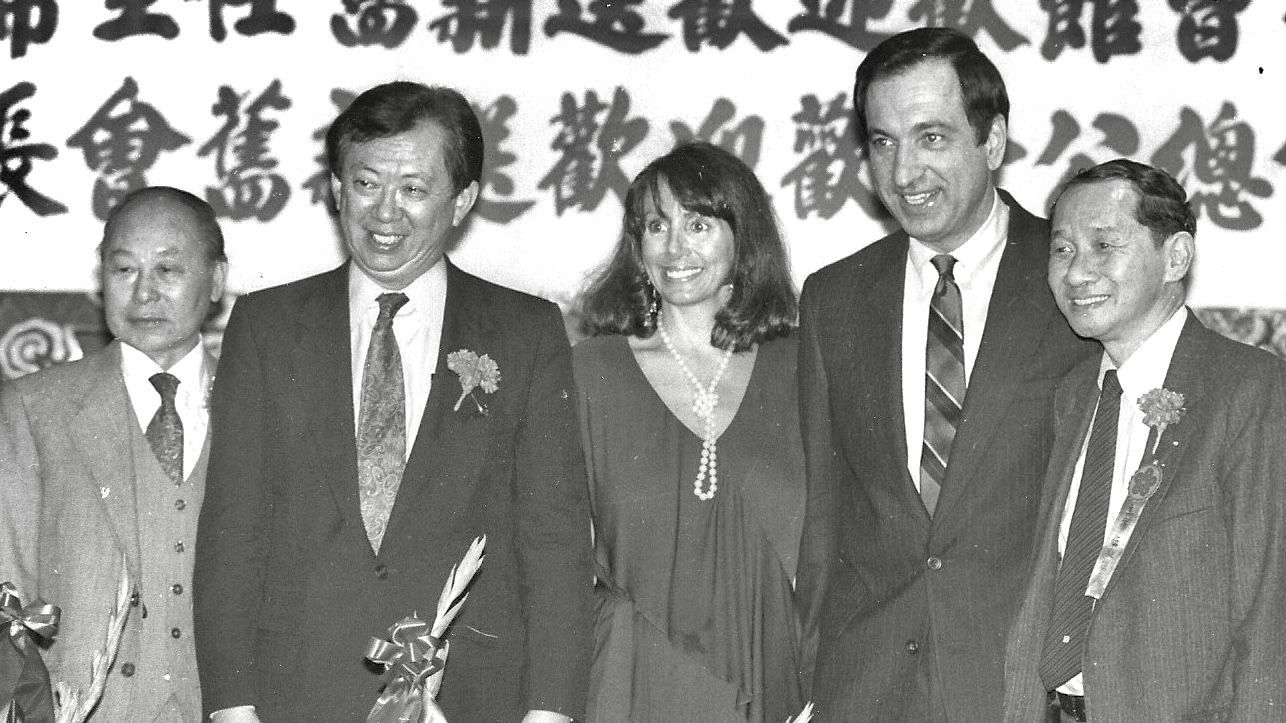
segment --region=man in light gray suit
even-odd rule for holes
[[[200,327],[224,289],[227,268],[223,238],[210,206],[195,196],[173,188],[153,187],[133,192],[110,213],[99,250],[106,325],[117,340],[85,359],[45,370],[0,386],[0,578],[14,581],[24,602],[39,597],[62,608],[61,631],[44,655],[52,681],[63,681],[88,693],[93,653],[102,647],[124,565],[132,588],[126,627],[100,703],[88,720],[103,723],[154,721],[194,723],[200,720],[201,699],[192,640],[191,577],[197,516],[204,489],[208,423],[207,394],[215,363],[201,342]]]
[[[1286,386],[1286,363],[1270,354],[1224,338],[1203,326],[1185,306],[1187,278],[1195,253],[1195,221],[1182,188],[1163,171],[1120,158],[1079,173],[1061,194],[1053,212],[1048,280],[1058,306],[1078,334],[1099,341],[1104,351],[1071,370],[1056,391],[1054,444],[1043,492],[1039,550],[1022,608],[1009,636],[1006,660],[1005,721],[1286,721]]]

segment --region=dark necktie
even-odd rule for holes
[[[920,493],[927,511],[932,517],[945,478],[951,448],[959,422],[966,388],[963,343],[963,319],[961,295],[953,276],[953,269],[956,259],[950,255],[940,254],[932,258],[932,263],[940,274],[931,299],[926,347],[925,413],[920,472]]]
[[[400,354],[393,330],[393,317],[409,298],[402,293],[385,293],[378,297],[379,313],[371,334],[362,379],[357,437],[360,508],[365,529],[373,550],[378,553],[390,514],[400,483],[405,463],[406,435],[404,378]]]
[[[176,407],[176,393],[180,380],[172,374],[161,372],[150,377],[150,381],[161,397],[161,404],[148,424],[145,434],[150,446],[162,469],[175,484],[181,484],[183,480],[183,426]]]
[[[1064,552],[1055,587],[1053,610],[1040,665],[1040,674],[1047,690],[1053,690],[1081,672],[1085,637],[1095,601],[1084,594],[1091,572],[1103,545],[1115,460],[1117,425],[1122,391],[1115,370],[1108,370],[1104,375],[1097,409],[1086,450],[1080,485]]]

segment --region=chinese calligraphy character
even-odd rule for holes
[[[846,94],[841,93],[823,106],[814,94],[801,97],[801,110],[791,117],[796,124],[795,153],[806,153],[803,159],[782,178],[781,187],[794,185],[795,213],[802,220],[815,211],[823,219],[834,217],[849,199],[854,199],[869,216],[885,219],[888,215],[872,191],[861,181],[860,172],[863,156],[856,146],[852,114]]]
[[[263,119],[266,110],[283,110],[291,107],[291,101],[281,93],[281,80],[274,80],[259,97],[242,107],[249,94],[240,96],[229,86],[220,86],[218,102],[212,108],[213,114],[227,118],[220,130],[197,151],[200,158],[214,153],[217,175],[223,186],[206,188],[206,198],[218,216],[239,220],[253,217],[261,221],[271,221],[284,206],[290,195],[289,185],[281,175],[267,172],[277,167],[278,161],[268,156],[268,136],[279,124],[275,121]]]
[[[1250,0],[1169,0],[1170,8],[1182,14],[1177,33],[1178,45],[1181,54],[1190,61],[1196,62],[1205,56],[1220,62],[1225,61],[1232,57],[1237,48],[1239,29],[1236,15],[1248,7]]]
[[[24,57],[30,43],[44,44],[51,39],[57,27],[59,8],[55,0],[0,0],[0,41],[11,39],[11,58]]]
[[[313,158],[318,164],[318,171],[311,176],[302,184],[301,188],[310,191],[310,204],[315,205],[324,201],[327,209],[332,215],[336,215],[335,200],[332,195],[330,181],[331,174],[324,144],[324,140],[329,128],[329,122],[312,133],[313,140],[321,142],[322,147],[321,152]],[[356,93],[341,89],[332,89],[330,96],[331,100],[340,114],[347,109],[356,97]]]
[[[787,44],[787,40],[770,27],[756,14],[751,6],[751,0],[681,0],[668,11],[668,17],[682,20],[684,42],[688,50],[696,52],[704,41],[721,50],[727,48],[742,34],[746,35],[760,51],[766,51]]]
[[[407,37],[419,19],[416,10],[400,0],[343,0],[344,13],[349,16],[357,15],[357,31],[351,28],[345,15],[334,14],[331,19],[332,34],[345,47],[380,45],[390,49],[400,46]]]
[[[715,101],[705,121],[694,131],[682,122],[674,121],[669,125],[677,143],[698,139],[713,143],[737,156],[752,170],[756,167],[760,154],[764,124],[763,119],[757,116],[748,116],[730,130],[724,128],[736,115],[736,105],[726,98],[720,98]]]
[[[494,223],[506,223],[525,213],[536,201],[494,200],[486,192],[491,189],[501,196],[511,196],[514,191],[514,181],[502,170],[516,161],[516,156],[501,147],[510,134],[507,122],[516,114],[517,104],[511,96],[503,95],[486,108],[473,107],[478,117],[487,151],[485,155],[478,199],[474,208],[474,213]]]
[[[98,174],[93,191],[93,213],[101,220],[106,220],[109,211],[129,192],[146,186],[145,172],[153,166],[162,151],[173,151],[191,142],[189,138],[173,129],[165,118],[150,104],[138,99],[138,85],[132,77],[126,77],[122,84],[79,130],[66,140],[69,147],[82,149],[86,165]]]
[[[235,6],[250,5],[250,11],[247,16],[235,22],[233,26],[238,33],[251,37],[265,33],[291,34],[295,28],[295,21],[291,16],[276,9],[277,0],[207,0],[209,7],[210,35],[215,40],[221,42],[226,38],[227,32],[223,16],[224,6]]]
[[[1197,215],[1203,208],[1217,226],[1231,230],[1248,230],[1259,227],[1263,218],[1246,196],[1266,198],[1272,195],[1273,188],[1267,179],[1252,176],[1252,166],[1255,156],[1255,131],[1244,121],[1238,121],[1236,107],[1225,101],[1213,122],[1203,128],[1201,116],[1187,106],[1181,110],[1179,129],[1151,156],[1151,163],[1168,171],[1189,190],[1189,202]],[[1187,156],[1192,158],[1192,168],[1187,167]],[[1193,151],[1191,157],[1186,152],[1190,147]]]
[[[18,106],[21,102],[33,96],[37,87],[29,82],[20,82],[0,94],[0,187],[4,188],[0,196],[0,205],[11,192],[28,208],[40,216],[65,213],[68,208],[34,189],[27,183],[27,177],[33,169],[33,159],[52,160],[57,157],[57,150],[49,143],[18,144],[31,136],[24,124],[30,119],[31,112]]]
[[[514,54],[526,54],[529,50],[531,27],[531,0],[441,0],[444,7],[457,8],[456,12],[443,15],[429,24],[429,30],[437,30],[439,42],[451,41],[453,50],[458,54],[467,52],[472,48],[476,37],[484,49],[491,49],[497,46],[502,36],[506,20],[511,20],[510,48]]]
[[[587,9],[594,17],[591,22],[581,18],[582,8],[579,0],[559,0],[557,14],[548,18],[544,26],[546,36],[551,37],[560,32],[570,32],[620,52],[636,55],[656,47],[668,38],[668,34],[643,32],[645,21],[633,8],[644,0],[590,0]]]
[[[121,11],[118,16],[95,27],[92,34],[101,40],[114,41],[137,35],[156,35],[166,39],[173,39],[179,35],[179,28],[173,19],[166,14],[149,12],[148,8],[155,4],[158,0],[106,0],[105,5],[107,9]]]
[[[1066,170],[1046,201],[1046,209],[1052,206],[1063,184],[1080,170],[1092,166],[1101,161],[1123,156],[1131,156],[1139,150],[1140,138],[1136,127],[1126,116],[1106,112],[1097,114],[1092,124],[1099,132],[1101,139],[1097,144],[1097,148],[1107,149],[1107,153],[1099,153],[1097,161],[1088,149],[1073,153],[1068,161]],[[1053,131],[1049,141],[1036,160],[1035,165],[1053,165],[1081,134],[1080,124],[1068,111],[1060,109],[1051,116]]]
[[[885,18],[892,8],[893,0],[827,0],[824,8],[819,6],[819,0],[801,0],[805,11],[791,19],[786,28],[791,33],[803,31],[818,31],[838,39],[854,48],[868,52],[885,39],[891,37],[889,33],[873,32],[866,27],[870,20]],[[847,6],[849,16],[846,23],[840,19]]]
[[[1020,45],[1029,44],[1028,39],[1014,30],[998,13],[992,5],[991,0],[919,0],[907,13],[911,20],[928,26],[953,28],[975,38],[980,30],[986,30],[1001,49],[1008,51]]]
[[[1141,49],[1140,34],[1143,27],[1135,20],[1139,9],[1137,0],[1041,0],[1041,8],[1049,14],[1046,38],[1040,51],[1046,59],[1053,60],[1067,47],[1082,48],[1087,38],[1081,24],[1082,11],[1087,2],[1092,4],[1091,27],[1091,44],[1093,56],[1098,63],[1105,63],[1114,55],[1137,54]]]
[[[593,212],[610,189],[622,200],[630,182],[617,162],[644,138],[649,130],[647,120],[640,118],[627,119],[630,99],[626,90],[618,87],[615,91],[610,108],[601,102],[594,91],[587,91],[584,106],[578,107],[571,93],[563,93],[560,113],[551,118],[551,123],[562,127],[550,147],[561,153],[561,157],[537,185],[539,189],[553,188],[556,215],[561,215],[570,206]],[[608,114],[600,127],[598,118],[605,110]]]

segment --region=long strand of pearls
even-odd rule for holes
[[[718,404],[717,387],[728,367],[733,350],[731,346],[724,352],[718,368],[708,385],[703,385],[678,351],[667,331],[662,317],[658,322],[657,327],[664,345],[688,378],[694,388],[693,413],[703,420],[702,450],[699,468],[693,487],[694,495],[703,502],[713,499],[717,490],[717,453],[714,414]],[[709,481],[708,488],[704,484],[708,476]]]

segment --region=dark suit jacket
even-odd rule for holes
[[[1074,336],[1056,308],[1046,283],[1048,224],[1024,211],[1008,194],[1000,193],[1010,212],[1008,235],[936,514],[930,518],[908,472],[901,385],[923,380],[901,380],[901,315],[908,237],[900,231],[810,276],[801,298],[800,399],[809,480],[798,587],[810,640],[819,638],[812,694],[820,721],[995,720],[1000,715],[1004,637],[1019,601],[1033,545],[1039,490],[1052,439],[1052,400],[1055,381],[1094,348]]]
[[[362,656],[369,640],[414,611],[430,622],[446,576],[476,535],[487,534],[486,560],[449,635],[450,651],[439,703],[449,718],[461,721],[516,721],[527,709],[547,709],[578,717],[583,712],[590,650],[590,558],[587,491],[576,417],[569,345],[555,305],[484,281],[449,265],[445,317],[434,383],[378,557],[370,549],[359,512],[346,265],[336,270],[239,298],[231,312],[212,403],[213,436],[208,491],[198,536],[195,601],[198,657],[207,711],[253,703],[264,721],[364,721],[383,681]],[[447,369],[447,354],[460,348],[488,354],[498,363],[501,379],[497,393],[477,396],[491,409],[484,417],[468,402],[451,411],[460,391],[457,374]]]
[[[1092,722],[1199,721],[1278,721],[1286,719],[1286,429],[1286,364],[1268,353],[1223,338],[1189,316],[1170,363],[1164,387],[1184,394],[1186,413],[1160,440],[1159,460],[1165,469],[1162,484],[1148,501],[1091,621],[1084,658],[1087,715]],[[1005,720],[1042,722],[1046,693],[1037,673],[1059,565],[1057,537],[1072,475],[1096,403],[1098,355],[1077,367],[1057,389],[1056,440],[1043,495],[1039,551],[1023,605],[1010,635],[1006,660]]]

